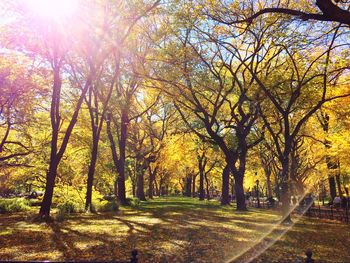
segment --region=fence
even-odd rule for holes
[[[319,206],[321,205],[315,206],[314,205],[307,208],[307,206],[297,206],[293,213],[303,214],[309,217],[315,217],[325,219],[336,220],[341,221],[347,223],[349,223],[349,207],[347,206],[344,208],[340,207],[328,206]],[[268,209],[273,208],[277,209],[281,206],[277,201],[273,206],[267,201],[263,200],[259,202],[255,199],[248,203],[249,206],[262,208],[264,209]]]
[[[319,205],[318,207],[311,207],[307,210],[306,215],[310,217],[325,218],[325,219],[338,220],[344,222],[349,223],[349,209],[347,208],[335,208],[331,206],[329,207],[322,207],[322,209]]]

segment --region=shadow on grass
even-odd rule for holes
[[[256,242],[277,223],[280,217],[272,212],[253,209],[247,212],[236,212],[233,206],[221,207],[217,201],[202,202],[188,198],[163,198],[141,203],[140,207],[122,207],[118,213],[87,214],[79,214],[73,215],[63,222],[55,222],[48,224],[36,224],[25,222],[25,218],[20,216],[7,217],[1,217],[0,225],[3,235],[0,235],[0,260],[123,260],[128,258],[132,249],[137,248],[140,254],[140,262],[213,262],[218,263],[235,256],[254,246]],[[330,234],[332,225],[327,223],[321,226],[328,228],[325,232],[320,231],[316,221],[311,220],[299,223],[292,229],[285,239],[278,242],[258,259],[268,262],[286,251],[291,254],[302,254],[306,248],[302,237],[310,244],[315,236],[321,236],[320,232]],[[326,243],[322,241],[318,247],[326,252]],[[341,229],[343,233],[350,228],[337,225],[337,229]],[[267,237],[266,241],[274,241],[273,236]],[[295,246],[294,250],[290,249],[290,245]]]

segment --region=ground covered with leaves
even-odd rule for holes
[[[247,212],[236,212],[233,207],[220,207],[217,201],[200,201],[189,198],[169,197],[141,203],[138,207],[124,207],[115,213],[83,214],[72,215],[62,222],[38,223],[32,220],[36,211],[6,215],[0,215],[0,260],[113,260],[125,260],[129,258],[131,250],[136,248],[139,252],[140,262],[264,262],[298,262],[305,257],[304,253],[306,249],[312,249],[316,262],[350,262],[350,226],[339,222],[305,218],[294,218],[295,225],[288,227],[279,225],[279,215],[274,211],[251,209]]]

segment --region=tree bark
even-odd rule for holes
[[[235,196],[235,183],[234,176],[230,177],[232,178],[231,183],[232,181],[231,190],[231,195],[232,197]]]
[[[92,191],[94,176],[97,159],[98,153],[98,144],[99,138],[94,138],[92,151],[91,154],[91,158],[88,173],[87,185],[86,198],[85,207],[85,211],[89,212],[91,211],[92,199]]]
[[[204,176],[206,183],[206,188],[207,200],[210,200],[210,194],[209,185],[209,181],[206,173]]]
[[[290,196],[288,180],[289,178],[289,153],[288,153],[284,155],[284,159],[282,161],[282,183],[281,187],[282,187],[281,191],[282,211],[283,223],[291,223],[292,221],[290,215]]]
[[[118,186],[119,168],[120,164],[119,163],[119,159],[117,154],[116,145],[112,134],[111,127],[111,114],[110,112],[107,116],[107,124],[106,129],[108,137],[110,144],[110,150],[111,148],[113,163],[114,161],[115,170],[117,173],[116,178],[115,176],[114,190],[115,196],[117,200],[119,195]]]
[[[245,200],[244,188],[243,183],[243,177],[241,176],[236,176],[235,179],[235,184],[234,184],[236,196],[237,208],[238,211],[245,211],[247,210]]]
[[[44,220],[50,220],[50,211],[52,203],[53,194],[55,185],[55,180],[57,172],[58,165],[58,161],[54,159],[55,160],[51,160],[47,174],[46,179],[45,193],[43,199],[39,213],[39,217]]]
[[[227,163],[224,169],[223,168],[222,177],[222,192],[221,201],[221,205],[228,205],[230,204],[229,191],[229,185],[230,169],[228,164]]]
[[[196,179],[197,175],[193,175],[192,178],[192,197],[195,197],[196,191]]]
[[[119,145],[120,155],[118,170],[118,199],[121,204],[126,204],[126,197],[125,176],[125,168],[126,150],[127,130],[128,122],[129,122],[127,110],[123,109],[122,111],[121,118],[121,133]]]
[[[118,186],[116,178],[114,181],[114,191],[115,199],[118,195]]]
[[[239,150],[240,148],[239,157],[239,166],[238,171],[235,166],[236,165],[231,166],[231,168],[233,175],[235,179],[235,189],[237,208],[238,211],[245,211],[247,210],[245,200],[244,186],[243,184],[246,167],[247,147],[246,138],[247,137],[240,132],[237,134],[239,141]]]
[[[343,193],[342,194],[341,184],[340,175],[338,174],[336,174],[335,179],[336,179],[336,183],[338,192],[338,196],[342,197]]]
[[[199,167],[199,200],[204,200],[205,196],[204,183],[204,169],[203,171],[201,164]]]
[[[266,171],[265,169],[265,174],[267,182],[267,193],[268,197],[272,197],[273,195],[271,183],[271,172],[270,170]]]
[[[138,198],[142,201],[146,201],[144,190],[144,174],[143,169],[140,170],[137,176],[137,183],[136,194],[137,198]]]
[[[191,188],[192,180],[192,176],[188,175],[185,179],[185,196],[190,197],[191,197]]]
[[[149,182],[148,195],[149,199],[153,199],[154,189],[154,183],[157,171],[157,166],[152,172],[151,166],[149,166]]]

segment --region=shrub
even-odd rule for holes
[[[140,204],[141,203],[139,199],[137,198],[126,198],[126,205],[134,207],[138,207]]]
[[[57,206],[58,212],[56,218],[59,221],[61,221],[65,219],[68,214],[82,212],[83,210],[83,208],[81,204],[72,200],[66,200],[66,201],[62,203]]]
[[[30,205],[28,201],[22,198],[16,198],[12,199],[6,199],[0,200],[0,213],[9,213],[26,211],[30,209]]]
[[[98,206],[97,205],[97,210],[100,212],[115,212],[119,210],[119,204],[114,200],[110,200],[112,201],[104,201],[100,202]]]

